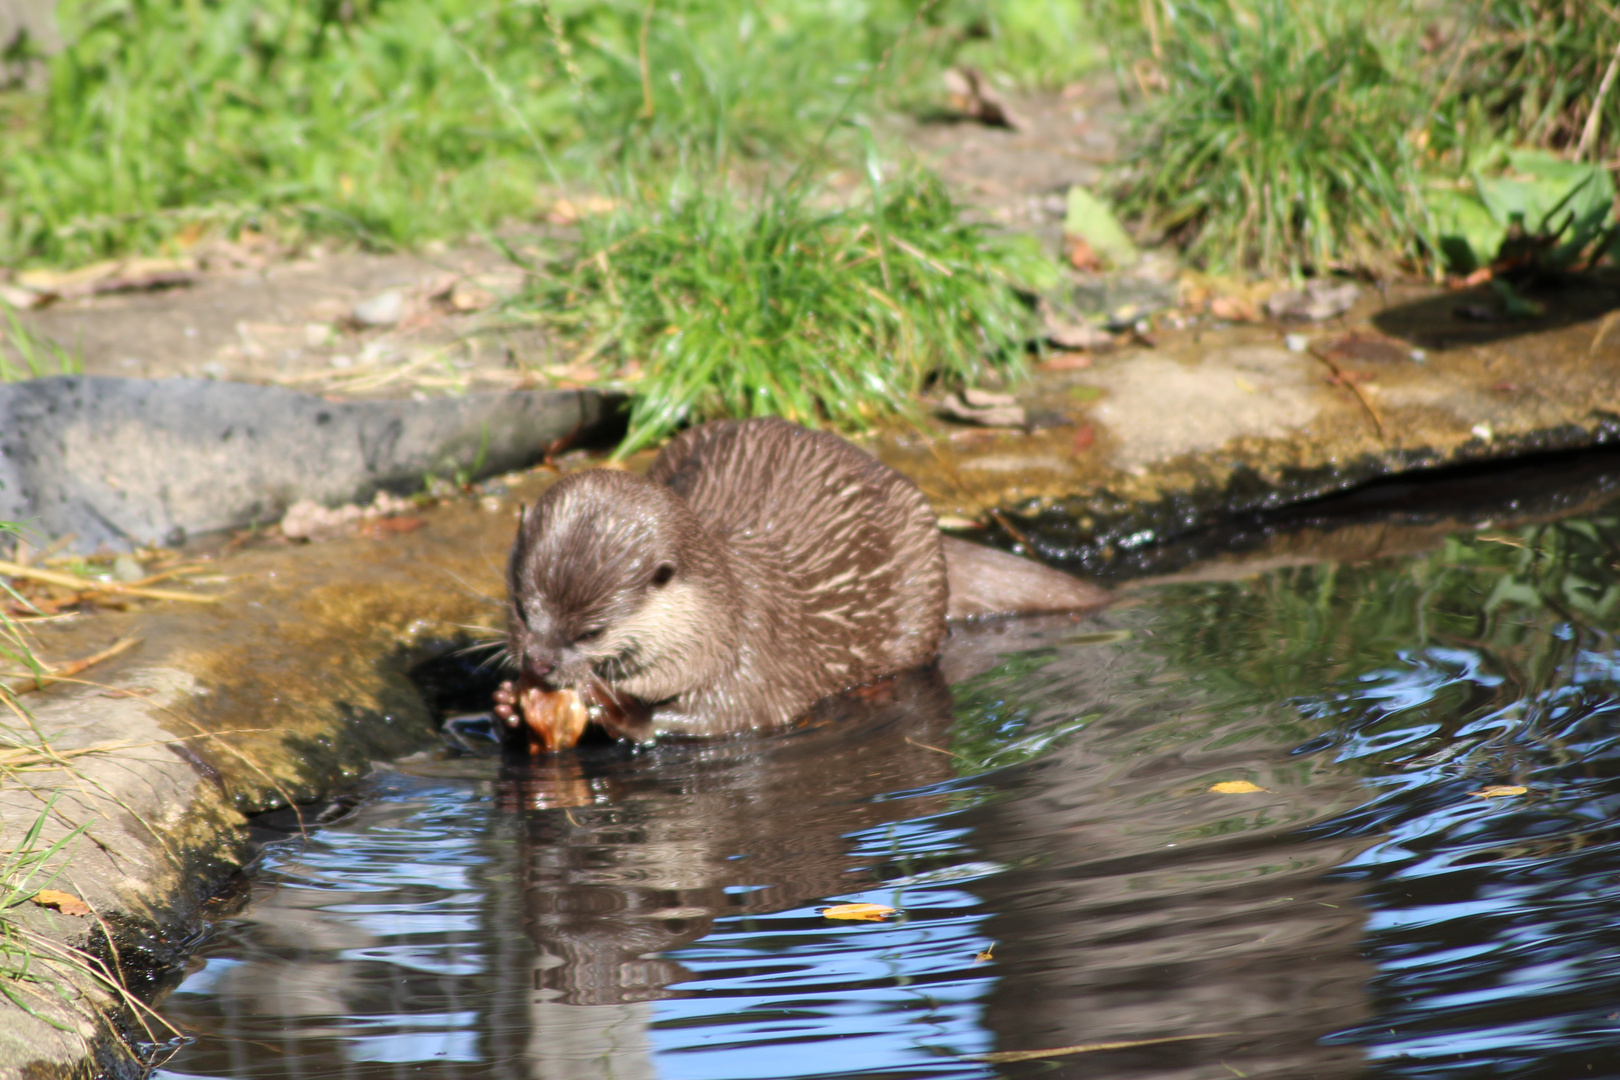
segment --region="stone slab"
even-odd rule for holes
[[[380,488],[402,495],[422,490],[425,477],[475,479],[532,465],[557,441],[570,436],[587,440],[610,425],[615,399],[596,391],[513,392],[432,399],[337,402],[280,388],[209,380],[60,376],[0,385],[0,520],[22,522],[46,540],[72,533],[74,550],[181,542],[189,534],[277,522],[291,503],[305,498],[327,505],[369,501]]]

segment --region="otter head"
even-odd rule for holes
[[[596,469],[573,474],[557,482],[523,517],[508,565],[510,653],[530,678],[553,689],[603,688],[650,703],[662,701],[709,681],[730,663],[737,649],[736,585],[723,550],[677,495],[668,488],[630,473]]]

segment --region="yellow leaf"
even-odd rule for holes
[[[1263,792],[1268,790],[1247,781],[1229,781],[1214,784],[1209,789],[1210,793],[1237,794]]]
[[[1493,785],[1468,793],[1472,796],[1486,798],[1493,798],[1514,796],[1526,794],[1529,788],[1522,786]]]
[[[989,962],[993,960],[993,945],[977,953],[974,962],[976,964],[985,962]]]
[[[62,914],[81,917],[91,913],[91,908],[81,899],[69,893],[52,889],[39,891],[32,899],[38,906],[54,908]]]
[[[896,913],[896,908],[883,905],[866,903],[836,905],[821,910],[821,914],[826,918],[846,920],[869,921],[881,921]]]

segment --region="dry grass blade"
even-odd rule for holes
[[[1084,1044],[1039,1050],[994,1052],[988,1054],[969,1056],[966,1060],[989,1063],[1007,1063],[1033,1060],[1095,1052],[1128,1049],[1179,1042],[1233,1036],[1234,1032],[1215,1033]]]
[[[152,589],[130,584],[90,580],[71,574],[25,566],[16,563],[0,560],[0,575],[4,575],[75,590],[85,593],[106,593],[158,600],[204,604],[216,604],[221,601],[218,597],[167,590]]]
[[[0,678],[11,679],[3,685],[13,696],[44,688],[55,682],[75,676],[95,665],[125,652],[140,641],[138,637],[128,636],[120,639],[111,646],[97,653],[36,673],[21,674],[17,673],[0,673]]]

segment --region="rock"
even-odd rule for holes
[[[28,310],[44,305],[50,294],[0,282],[0,303],[19,310]]]
[[[1342,315],[1352,307],[1360,294],[1360,289],[1354,282],[1346,281],[1339,282],[1321,278],[1309,280],[1303,289],[1279,290],[1266,300],[1266,309],[1275,318],[1320,321]]]
[[[405,308],[405,296],[400,290],[390,289],[354,305],[352,312],[352,320],[359,325],[367,327],[387,327],[395,325],[403,319]]]
[[[1026,427],[1028,422],[1026,411],[1012,395],[996,393],[968,387],[961,392],[947,395],[941,405],[940,413],[949,418],[988,427]]]
[[[1100,350],[1113,348],[1116,343],[1113,335],[1103,328],[1086,322],[1068,323],[1049,318],[1046,324],[1046,340],[1058,348],[1076,350]]]
[[[451,306],[460,312],[481,310],[493,306],[497,301],[497,297],[491,292],[469,281],[459,281],[450,290],[448,296]]]
[[[962,66],[949,69],[944,73],[944,82],[953,108],[964,117],[989,126],[1021,131],[1027,128],[1027,122],[1003,101],[981,73],[974,68]]]
[[[18,521],[49,537],[75,534],[74,550],[89,551],[105,544],[117,551],[161,539],[179,529],[192,534],[280,521],[290,505],[304,498],[326,505],[371,501],[378,490],[419,491],[427,475],[450,471],[470,479],[524,467],[540,459],[553,441],[573,433],[586,440],[606,434],[616,401],[596,391],[509,392],[423,400],[337,403],[279,388],[191,379],[154,380],[77,376],[62,376],[0,385],[0,521]]]

